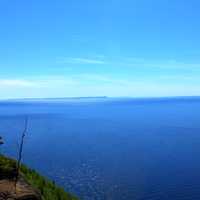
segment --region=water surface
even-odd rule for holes
[[[5,101],[0,103],[0,133],[4,138],[6,143],[1,150],[9,156],[16,157],[17,155],[20,135],[23,129],[25,116],[29,115],[29,122],[28,135],[26,136],[25,143],[23,160],[26,164],[52,179],[67,190],[72,192],[84,200],[180,200],[190,200],[200,199],[200,98],[186,98],[136,99],[117,99],[104,98],[100,99],[78,99],[50,101],[46,100],[40,101]]]

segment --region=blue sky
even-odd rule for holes
[[[88,96],[125,96],[138,97],[161,96],[189,96],[200,95],[200,1],[196,0],[113,0],[33,0],[0,0],[0,98],[57,97]]]

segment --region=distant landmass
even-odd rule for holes
[[[77,101],[79,102],[90,101],[107,100],[116,101],[120,100],[127,101],[142,101],[140,102],[147,101],[175,101],[188,101],[186,100],[198,101],[200,100],[200,96],[182,96],[156,97],[117,97],[99,96],[88,96],[84,97],[67,97],[49,98],[25,98],[7,99],[0,99],[0,102],[68,102],[73,101],[73,102]]]
[[[77,100],[88,100],[101,99],[105,99],[109,97],[105,96],[87,96],[89,97],[85,96],[87,97],[68,97],[52,98],[25,98],[9,99],[3,99],[0,101],[62,101]]]

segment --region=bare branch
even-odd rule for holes
[[[20,145],[19,150],[19,154],[17,164],[16,172],[15,187],[15,192],[16,190],[16,186],[18,181],[20,169],[21,162],[22,158],[23,148],[24,143],[24,139],[26,135],[28,127],[28,117],[26,117],[25,120],[24,129],[22,133]]]

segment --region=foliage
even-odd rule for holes
[[[9,159],[1,155],[0,156],[0,179],[7,178],[9,179],[14,177],[16,174],[16,161],[11,159]]]
[[[57,186],[52,182],[48,180],[40,175],[34,170],[28,168],[24,165],[21,165],[20,168],[20,172],[30,184],[34,187],[39,190],[42,196],[42,200],[78,200],[77,198],[68,193],[67,193],[61,188]],[[11,159],[9,159],[1,155],[0,156],[0,178],[4,178],[5,176],[8,178],[12,178],[16,171],[16,161]]]

